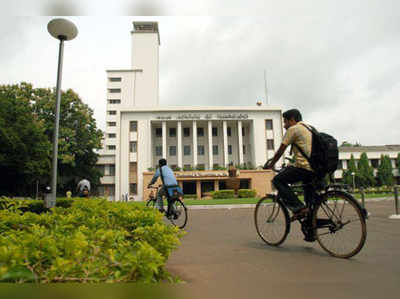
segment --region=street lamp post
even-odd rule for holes
[[[53,141],[52,173],[51,182],[51,203],[47,202],[46,205],[49,208],[54,206],[56,201],[57,172],[58,146],[59,121],[60,115],[61,89],[63,55],[64,41],[72,40],[77,36],[78,32],[77,27],[70,21],[62,18],[58,18],[50,21],[47,26],[49,34],[60,41],[59,48],[58,70],[57,74],[56,97],[55,122],[54,126]]]
[[[355,189],[355,172],[353,172],[351,173],[353,180],[353,193]]]

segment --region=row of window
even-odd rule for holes
[[[130,124],[130,132],[137,132],[137,122],[135,121],[131,121]],[[107,122],[107,126],[111,127],[115,127],[116,126],[116,122]],[[108,111],[111,112],[117,112],[115,111]],[[109,113],[113,115],[115,113]]]
[[[108,99],[108,103],[111,104],[120,104],[121,102],[121,100],[119,99]]]
[[[186,144],[183,148],[183,153],[186,157],[191,155],[191,146]],[[198,145],[197,148],[197,153],[200,157],[201,156],[205,154],[205,149],[204,145]],[[169,156],[176,156],[177,150],[176,146],[169,146]],[[158,156],[162,156],[162,146],[156,146],[155,149],[155,155]],[[213,155],[219,155],[219,146],[217,145],[213,145],[212,149],[213,151]],[[232,155],[232,145],[228,145],[228,155]],[[246,147],[247,146],[243,145],[243,154],[246,154]],[[249,149],[250,145],[248,145]]]
[[[186,137],[190,137],[191,133],[191,129],[190,127],[187,127],[183,128],[183,136]],[[177,128],[169,128],[169,137],[176,137],[177,135]],[[204,128],[202,127],[198,127],[197,130],[197,136],[199,137],[203,137],[204,135]],[[158,137],[162,137],[162,128],[155,128],[155,136]],[[217,137],[218,135],[218,127],[212,127],[212,136]],[[232,134],[232,130],[231,127],[227,127],[227,135],[229,138]],[[242,136],[245,136],[245,127],[242,127]]]

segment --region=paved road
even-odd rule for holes
[[[395,212],[393,201],[387,201],[367,202],[367,208],[371,214],[367,224],[368,233],[366,245],[358,255],[348,260],[333,258],[320,248],[318,243],[305,243],[299,228],[299,224],[295,223],[285,243],[279,248],[269,247],[257,236],[253,221],[254,208],[230,209],[191,210],[186,236],[182,240],[181,247],[171,255],[167,265],[169,270],[187,282],[183,288],[193,297],[204,298],[234,298],[283,298],[287,297],[308,298],[400,298],[400,220],[391,220],[387,217]]]

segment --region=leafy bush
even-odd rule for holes
[[[143,207],[129,203],[118,203],[97,199],[73,199],[70,208],[56,207],[49,212],[38,214],[27,211],[23,213],[23,208],[39,206],[22,201],[8,201],[3,198],[3,206],[7,208],[0,211],[0,281],[7,282],[36,282],[40,283],[61,282],[156,282],[170,277],[165,268],[166,261],[172,250],[178,246],[182,232],[175,227],[165,225],[162,220],[162,215],[149,208]]]
[[[197,199],[197,195],[195,194],[186,194],[182,197],[185,199]]]
[[[228,190],[221,190],[212,192],[211,194],[213,198],[214,199],[218,199],[233,198],[234,196],[234,190],[226,189]]]
[[[257,193],[256,190],[252,189],[239,189],[238,192],[238,197],[241,198],[251,198],[255,197]]]

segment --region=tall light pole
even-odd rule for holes
[[[355,172],[353,172],[351,173],[353,180],[353,193],[355,189]]]
[[[51,189],[52,194],[51,197],[51,204],[46,207],[51,207],[55,205],[56,199],[57,173],[58,145],[59,120],[60,116],[61,88],[62,71],[63,55],[64,41],[72,40],[77,36],[78,32],[77,27],[70,21],[62,18],[58,18],[50,21],[47,26],[49,34],[60,41],[59,46],[58,72],[57,75],[56,98],[55,121],[53,137],[53,149],[52,166]]]

